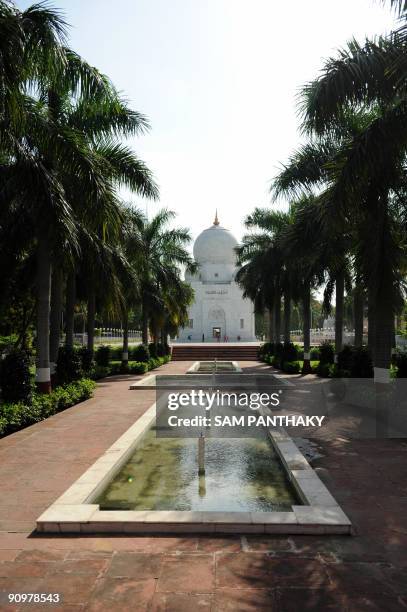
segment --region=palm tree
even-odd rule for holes
[[[304,123],[308,130],[319,135],[337,130],[344,113],[366,107],[373,109],[371,119],[360,132],[348,138],[345,144],[328,171],[328,186],[322,198],[343,217],[349,216],[356,217],[358,229],[356,240],[357,255],[368,296],[369,320],[369,340],[375,368],[375,377],[383,382],[389,380],[389,371],[393,341],[394,315],[400,299],[401,274],[400,270],[404,254],[399,227],[393,213],[393,206],[405,207],[404,199],[397,196],[404,190],[404,169],[407,141],[407,101],[404,88],[406,59],[405,33],[406,29],[404,24],[401,29],[375,41],[367,41],[362,47],[354,41],[336,59],[326,62],[322,76],[305,88],[303,99]],[[400,9],[405,19],[404,4],[394,2]]]
[[[311,297],[312,289],[321,285],[324,281],[323,250],[317,245],[321,238],[321,219],[318,199],[313,196],[304,196],[293,205],[293,221],[285,232],[282,241],[282,248],[288,263],[295,272],[302,305],[304,358],[302,374],[307,374],[311,372],[310,356],[311,344],[310,332],[311,326]]]
[[[129,110],[119,98],[109,80],[87,64],[64,44],[65,25],[56,11],[34,7],[23,13],[1,2],[0,6],[7,43],[4,47],[0,90],[0,147],[2,154],[4,186],[0,198],[17,211],[26,211],[36,238],[37,276],[37,378],[42,391],[50,390],[49,340],[52,252],[63,244],[68,252],[78,248],[75,202],[88,210],[88,217],[114,203],[115,195],[114,186],[124,183],[143,195],[156,196],[156,188],[146,167],[127,148],[112,140],[111,136],[120,133],[131,134],[146,126],[142,116]],[[9,48],[16,47],[15,66],[9,53]],[[55,315],[54,328],[60,319]],[[53,340],[54,353],[56,344]]]
[[[237,249],[239,268],[236,279],[243,289],[245,297],[249,297],[254,303],[256,312],[263,312],[267,310],[270,314],[270,342],[281,342],[281,299],[284,295],[284,340],[289,342],[289,335],[291,304],[291,300],[294,293],[294,284],[291,270],[287,267],[281,247],[281,237],[292,220],[291,212],[286,213],[256,208],[253,213],[246,218],[245,223],[246,228],[253,231],[243,237],[242,245]]]
[[[189,231],[184,228],[168,228],[169,224],[176,215],[172,212],[162,208],[150,221],[143,215],[135,215],[130,233],[127,237],[127,252],[132,254],[130,258],[131,264],[136,271],[140,285],[142,321],[142,343],[148,343],[148,336],[149,324],[152,320],[154,311],[159,310],[165,310],[165,295],[174,285],[174,281],[179,278],[179,266],[186,266],[189,271],[195,271],[195,263],[186,248],[191,239]]]
[[[291,198],[299,198],[302,194],[315,196],[328,186],[329,169],[347,143],[347,139],[360,132],[371,119],[370,114],[365,112],[348,112],[341,118],[340,129],[319,138],[314,138],[294,152],[272,183],[271,190],[275,198],[285,195]],[[331,312],[331,300],[335,288],[335,360],[343,345],[343,322],[345,285],[350,291],[351,283],[351,270],[350,253],[354,241],[355,221],[351,216],[343,215],[325,200],[320,207],[317,223],[321,233],[317,237],[317,243],[308,245],[308,249],[312,248],[315,254],[318,244],[320,264],[325,270],[327,281],[324,297],[324,309],[327,314]],[[363,288],[355,293],[355,307],[358,313],[357,319],[360,324],[360,309],[363,317],[363,302],[359,299]],[[358,260],[353,259],[356,266],[356,276],[359,286],[362,281],[361,276],[357,269]]]

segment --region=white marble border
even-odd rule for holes
[[[198,370],[201,363],[210,363],[214,361],[214,359],[210,360],[205,360],[195,361],[192,365],[186,372],[186,374],[192,374],[196,373],[206,375],[211,374],[211,372],[203,373],[204,372],[199,373]],[[219,359],[218,362],[230,362],[235,369],[228,371],[217,372],[215,373],[222,374],[242,373],[242,369],[239,365],[237,361],[230,360],[226,359]]]
[[[261,512],[112,511],[100,510],[99,505],[93,502],[133,453],[136,446],[155,420],[156,408],[155,402],[82,476],[37,519],[37,531],[49,533],[265,533],[288,534],[350,534],[352,527],[350,521],[284,429],[278,428],[268,430],[269,437],[291,482],[305,505],[293,506],[291,511]]]

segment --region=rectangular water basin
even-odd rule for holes
[[[265,429],[265,437],[257,440],[231,439],[208,440],[206,452],[205,476],[197,475],[196,454],[197,439],[182,440],[155,439],[154,430],[156,408],[154,404],[59,498],[37,520],[37,531],[53,533],[226,533],[331,534],[351,533],[351,523],[313,469],[283,429]]]

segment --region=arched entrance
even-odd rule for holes
[[[226,334],[226,319],[225,312],[222,307],[216,306],[209,311],[208,316],[208,329],[207,333],[209,338],[213,340],[218,340],[222,341]]]

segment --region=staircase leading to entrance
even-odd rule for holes
[[[200,361],[216,359],[221,360],[248,361],[257,361],[258,345],[246,345],[208,344],[206,345],[173,345],[172,350],[172,360],[179,361]]]

